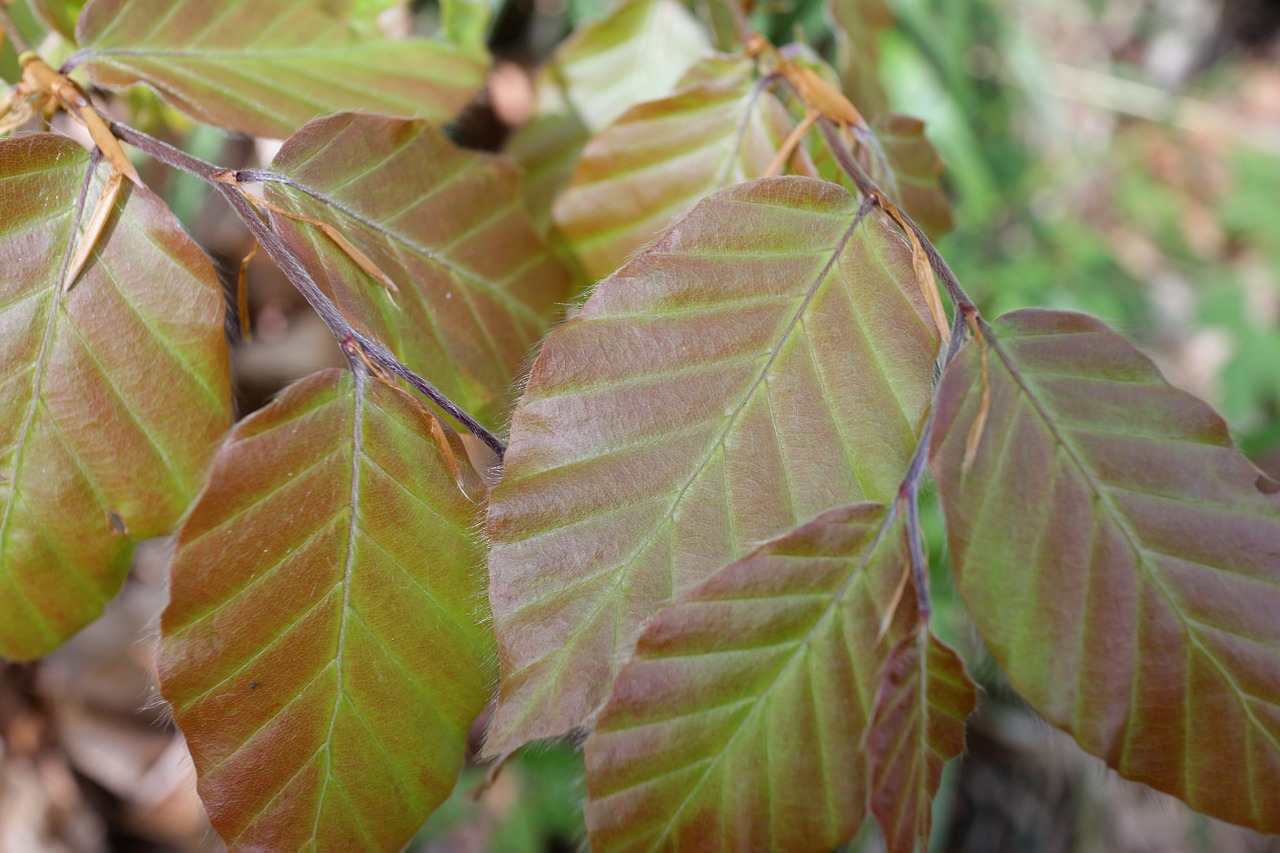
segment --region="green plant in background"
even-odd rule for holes
[[[3,14],[7,39],[18,46],[7,125],[58,112],[90,131],[91,151],[58,132],[20,133],[0,141],[5,404],[0,420],[0,655],[36,660],[90,622],[121,585],[135,540],[176,530],[170,601],[161,625],[160,683],[189,744],[212,823],[232,849],[400,849],[423,823],[447,832],[472,726],[493,702],[481,753],[500,762],[531,740],[584,734],[585,824],[595,849],[833,849],[874,820],[895,852],[927,841],[944,762],[960,753],[977,690],[954,646],[968,617],[1015,690],[1048,719],[1118,771],[1229,822],[1280,832],[1280,633],[1280,486],[1234,448],[1224,420],[1097,319],[1065,310],[1020,309],[988,323],[978,305],[1073,300],[1028,283],[1096,273],[1123,278],[1103,235],[1068,223],[986,221],[1002,208],[1034,209],[1032,166],[998,83],[965,74],[971,43],[1007,37],[989,3],[965,2],[968,26],[924,26],[932,6],[849,1],[747,13],[735,4],[637,0],[589,11],[537,75],[538,110],[499,157],[458,148],[441,129],[484,85],[484,6],[443,3],[437,36],[390,40],[373,23],[388,2],[94,0],[32,6],[51,29],[43,58],[24,48],[36,22]],[[348,364],[293,383],[263,409],[234,423],[218,281],[208,260],[137,174],[122,145],[201,182],[227,204],[333,333]],[[959,196],[957,252],[977,269],[1000,256],[999,234],[1062,245],[1061,261],[988,275],[976,304],[930,241],[954,223],[922,123],[891,112],[896,90],[915,78],[946,93]],[[286,140],[265,168],[226,169],[100,113],[85,89],[116,90],[144,82],[189,120]],[[1246,366],[1275,336],[1242,337],[1226,400],[1261,444],[1274,383]],[[925,553],[921,495],[934,478],[951,567]],[[517,768],[571,786],[560,752]],[[557,810],[512,818],[563,836],[573,821]],[[1254,198],[1220,211],[1225,227],[1253,228]],[[1248,323],[1244,305],[1222,300],[1220,323]],[[1123,317],[1134,301],[1115,291],[1102,312]],[[1155,222],[1152,240],[1174,240],[1173,220]]]

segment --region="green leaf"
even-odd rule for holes
[[[223,331],[223,298],[212,266],[157,197],[142,188],[126,186],[117,199],[111,219],[71,290],[62,285],[63,271],[80,238],[74,227],[84,228],[111,167],[99,165],[80,210],[90,156],[66,137],[34,133],[0,141],[0,388],[0,656],[27,660],[47,653],[97,616],[124,580],[135,541],[167,533],[199,489],[218,440],[231,421],[228,356]]]
[[[359,267],[339,244],[314,225],[272,213],[271,224],[353,323],[382,342],[488,427],[505,423],[514,395],[514,380],[530,349],[537,343],[569,294],[569,275],[534,232],[519,200],[517,172],[499,158],[459,149],[425,122],[345,114],[314,121],[285,143],[272,165],[280,180],[267,181],[266,198],[290,211],[330,223],[393,280],[399,292],[394,294]]]
[[[576,113],[592,136],[601,131],[634,105],[667,94],[695,62],[711,53],[711,47],[701,26],[684,5],[674,0],[624,0],[608,17],[582,27],[559,47],[550,61],[539,72],[536,81],[539,113]]]
[[[685,6],[675,0],[624,0],[610,16],[586,25],[560,45],[550,61],[539,72],[536,79],[537,116],[514,135],[507,149],[526,171],[526,201],[537,223],[543,224],[555,197],[570,179],[577,156],[586,142],[633,106],[669,94],[688,69],[712,51],[704,31]]]
[[[395,40],[362,37],[352,25],[352,0],[333,0],[324,4],[302,0],[90,0],[78,23],[80,54],[94,83],[114,89],[145,81],[185,114],[216,126],[262,136],[285,137],[312,118],[352,109],[404,117],[422,117],[437,123],[451,119],[482,86],[489,57],[440,41],[421,39]]]
[[[51,29],[55,31],[70,42],[75,43],[75,23],[82,9],[86,5],[86,0],[28,0],[29,5],[37,17],[41,20]]]
[[[939,393],[932,467],[939,481],[959,589],[980,632],[1016,689],[1046,717],[1125,776],[1177,796],[1200,812],[1267,832],[1280,831],[1280,568],[1280,489],[1232,447],[1226,424],[1206,403],[1169,385],[1145,357],[1097,320],[1078,314],[1027,309],[995,322],[989,336],[990,414],[968,474],[962,469],[970,432],[981,406],[981,351],[973,342],[947,372]]]
[[[964,750],[964,722],[977,705],[977,693],[958,656],[923,627],[904,639],[888,654],[866,736],[866,754],[870,769],[870,805],[883,830],[889,853],[912,853],[918,845],[927,850],[931,828],[933,799],[940,786],[944,763]]]
[[[162,691],[188,741],[211,822],[233,850],[399,850],[452,789],[463,763],[468,729],[489,698],[495,673],[480,571],[483,549],[475,533],[482,487],[464,495],[457,478],[470,473],[460,444],[412,396],[379,380],[332,369],[295,383],[264,409],[239,424],[217,457],[210,483],[181,529],[172,571],[172,599],[162,619],[163,648],[159,663]]]
[[[493,753],[582,725],[600,704],[646,619],[677,594],[781,531],[836,505],[894,497],[924,417],[939,340],[912,274],[909,249],[877,209],[860,219],[858,202],[838,187],[809,179],[780,178],[739,185],[706,199],[651,247],[597,287],[581,311],[547,338],[514,416],[504,475],[490,503],[491,590],[503,674],[501,698],[487,747]]]
[[[673,96],[636,105],[590,142],[579,159],[570,184],[553,209],[553,219],[562,236],[593,281],[608,274],[704,196],[735,183],[763,176],[791,127],[784,109],[771,94],[756,89],[753,62],[712,60],[723,67],[714,79],[686,88]]]
[[[891,613],[899,584],[910,572],[906,535],[899,515],[890,515],[882,505],[864,503],[829,511],[724,568],[659,612],[646,626],[630,662],[622,669],[585,749],[588,798],[586,813],[593,849],[601,851],[746,850],[829,851],[851,838],[866,817],[867,766],[862,746],[885,660],[900,638],[912,634],[917,617],[914,597],[906,594]]]

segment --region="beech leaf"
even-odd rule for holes
[[[691,86],[671,96],[632,107],[587,145],[576,165],[570,185],[553,208],[553,222],[592,280],[604,277],[707,194],[735,183],[763,176],[791,127],[785,111],[773,95],[755,87],[754,62],[743,60],[729,65],[714,79]]]
[[[130,184],[115,198],[111,215],[71,290],[64,287],[66,268],[83,243],[91,207],[113,169],[100,163],[86,188],[90,155],[68,138],[47,134],[33,134],[0,140],[0,405],[0,614],[0,656],[29,660],[49,652],[97,616],[123,583],[135,541],[168,533],[198,491],[218,441],[232,420],[222,292],[211,264],[156,195]]]
[[[268,201],[293,213],[326,222],[395,283],[392,293],[334,236],[304,221],[271,213],[271,224],[353,324],[389,346],[399,358],[488,427],[497,428],[509,415],[516,375],[569,294],[569,275],[534,231],[520,202],[516,170],[496,157],[462,150],[425,122],[344,113],[312,122],[288,140],[273,162],[266,188]]]
[[[464,759],[468,727],[487,702],[495,674],[480,568],[484,550],[475,533],[481,494],[464,495],[457,482],[466,458],[459,442],[409,394],[376,378],[331,369],[295,383],[267,407],[239,424],[216,458],[211,479],[179,534],[172,574],[172,599],[162,619],[161,687],[189,744],[209,818],[232,850],[399,850],[453,788]]]
[[[316,117],[351,109],[443,122],[455,116],[483,85],[489,57],[444,41],[415,38],[398,41],[364,34],[354,24],[353,0],[219,0],[90,0],[76,25],[82,60],[95,84],[118,89],[142,82],[152,86],[175,107],[196,120],[245,133],[282,138]]]
[[[903,638],[887,657],[866,738],[866,755],[870,770],[870,806],[881,826],[889,853],[912,853],[918,846],[927,851],[931,827],[933,798],[939,789],[944,763],[964,750],[964,721],[975,708],[978,697],[959,657],[923,627]]]
[[[706,199],[634,260],[599,285],[579,313],[548,336],[514,415],[503,480],[492,496],[489,514],[491,593],[503,675],[500,700],[486,749],[496,752],[584,724],[598,707],[645,620],[666,602],[763,541],[833,506],[894,497],[923,421],[939,339],[913,278],[909,248],[877,209],[860,217],[858,201],[836,186],[794,176],[740,184]]]
[[[538,71],[536,82],[537,116],[513,135],[507,150],[523,168],[525,200],[539,228],[546,225],[553,201],[569,180],[576,160],[586,142],[636,104],[668,95],[690,67],[713,51],[703,28],[683,4],[674,0],[625,0],[604,19],[584,25],[560,45],[549,62]]]
[[[772,849],[794,851],[828,851],[850,839],[866,817],[867,777],[863,746],[886,659],[902,637],[914,642],[917,613],[912,595],[888,613],[909,560],[904,525],[882,505],[863,503],[830,511],[770,542],[681,595],[646,625],[630,662],[623,667],[586,746],[587,820],[593,847],[599,851]],[[885,637],[877,636],[888,615],[890,627]]]
[[[1005,315],[988,332],[990,399],[988,419],[968,474],[961,471],[969,434],[982,402],[980,351],[970,343],[941,383],[931,464],[940,486],[959,589],[989,649],[1017,689],[1039,712],[1125,776],[1181,798],[1199,812],[1266,832],[1280,832],[1280,579],[1280,496],[1264,493],[1260,472],[1232,447],[1225,421],[1204,402],[1171,386],[1137,349],[1092,317],[1030,309]]]
[[[696,61],[713,52],[704,30],[685,5],[675,0],[623,0],[606,18],[581,27],[558,47],[551,60],[539,72],[535,83],[539,114],[570,112],[580,118],[589,134],[597,134],[636,104],[666,95]]]

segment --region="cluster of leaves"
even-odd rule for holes
[[[482,751],[496,759],[533,740],[585,731],[586,822],[596,849],[832,849],[874,816],[894,852],[925,839],[943,762],[960,753],[976,691],[958,655],[935,637],[917,502],[926,469],[938,482],[957,587],[982,638],[1025,699],[1118,771],[1227,821],[1280,832],[1280,488],[1233,448],[1223,420],[1100,322],[1081,314],[1026,309],[987,323],[929,241],[951,224],[936,157],[918,121],[889,114],[874,78],[874,34],[889,18],[882,2],[836,0],[829,11],[841,36],[835,68],[802,44],[774,49],[730,3],[690,11],[675,0],[626,0],[567,39],[538,75],[538,114],[511,140],[507,159],[458,149],[439,129],[484,85],[483,11],[461,0],[445,3],[438,37],[386,40],[372,23],[377,2],[138,0],[33,3],[76,47],[59,73],[30,53],[4,107],[17,118],[60,109],[89,128],[93,151],[52,132],[0,139],[3,409],[0,415],[0,655],[37,659],[90,621],[121,585],[135,540],[178,530],[159,667],[164,695],[187,737],[213,825],[234,849],[398,849],[452,791],[467,755],[468,732],[498,691]],[[264,409],[233,425],[221,291],[210,263],[123,156],[121,142],[209,183],[334,332],[349,365],[295,382]],[[288,137],[268,169],[228,171],[100,116],[81,84],[112,90],[144,82],[189,117],[232,131]]]

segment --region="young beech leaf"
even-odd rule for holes
[[[332,369],[297,382],[263,410],[238,424],[215,460],[211,481],[180,530],[172,573],[172,599],[162,619],[163,648],[159,663],[162,689],[191,748],[202,796],[214,827],[234,850],[398,850],[452,790],[464,759],[468,728],[490,696],[495,670],[483,596],[482,547],[475,532],[480,507],[457,484],[466,457],[456,435],[441,426],[414,397],[382,381]]]
[[[1097,320],[1072,313],[1030,310],[1005,315],[988,332],[990,410],[970,471],[962,471],[966,445],[981,399],[980,352],[972,343],[948,371],[940,388],[931,465],[939,482],[959,590],[987,645],[1016,688],[1039,712],[1125,776],[1179,797],[1200,812],[1267,832],[1280,832],[1280,548],[1280,496],[1259,490],[1259,472],[1231,445],[1226,424],[1206,403],[1169,385],[1147,358]]]
[[[545,226],[554,200],[569,180],[579,153],[586,142],[635,105],[668,95],[689,68],[712,51],[703,28],[683,4],[674,0],[624,0],[608,17],[581,27],[558,47],[551,60],[539,71],[536,81],[537,116],[513,135],[507,150],[522,166],[524,198],[540,230]]]
[[[598,286],[580,312],[547,338],[514,416],[504,475],[490,503],[491,588],[503,676],[500,701],[486,749],[495,753],[584,724],[602,701],[645,620],[678,593],[751,550],[754,545],[836,505],[893,498],[922,425],[939,338],[912,274],[910,250],[881,213],[830,184],[803,178],[776,178],[738,185],[709,197],[634,260]]]
[[[927,850],[931,827],[933,798],[939,787],[944,763],[964,750],[964,721],[976,706],[977,694],[958,656],[923,627],[901,640],[889,654],[883,670],[866,736],[866,758],[870,768],[870,800],[872,812],[880,823],[889,853],[912,853],[918,846]]]
[[[143,188],[126,183],[72,290],[63,287],[64,273],[83,240],[93,204],[112,171],[110,164],[100,163],[87,186],[90,155],[72,140],[49,134],[31,134],[0,141],[0,428],[0,656],[25,660],[46,654],[98,615],[125,578],[134,541],[168,532],[199,489],[218,440],[231,421],[228,355],[223,334],[223,300],[213,267],[159,199]]]
[[[883,161],[878,158],[865,158],[869,174],[926,233],[934,238],[952,229],[954,222],[950,201],[940,181],[946,165],[927,137],[924,123],[918,119],[901,114],[889,114],[871,121],[872,130],[884,155]],[[844,186],[851,186],[851,182],[826,148],[819,135],[813,134],[811,138],[810,153],[821,177]]]
[[[907,594],[889,616],[901,576],[910,570],[906,534],[899,515],[891,517],[883,505],[863,503],[828,512],[770,542],[681,595],[646,624],[631,661],[623,667],[586,746],[587,824],[597,851],[831,850],[851,838],[866,817],[869,756],[888,763],[889,774],[904,775],[898,765],[915,762],[921,747],[906,720],[944,717],[945,737],[927,739],[939,762],[962,749],[964,718],[973,707],[974,690],[954,656],[940,658],[952,691],[937,716],[929,698],[937,675],[927,675],[924,688],[910,686],[926,671],[913,663],[902,672],[899,642],[917,642],[915,594]],[[881,723],[870,733],[876,747],[863,749],[883,678],[904,688],[887,694],[903,724],[898,734]],[[903,798],[923,797],[926,806],[937,786],[936,773],[898,784]],[[899,755],[883,749],[887,735],[902,742]],[[915,836],[903,835],[907,843],[891,849],[910,851]],[[888,615],[888,631],[878,637]]]
[[[751,178],[764,177],[777,149],[791,128],[784,109],[772,94],[756,89],[753,62],[712,60],[721,73],[711,80],[685,88],[677,94],[635,106],[589,143],[577,164],[570,185],[553,208],[553,220],[568,245],[592,280],[605,276],[708,193]]]
[[[488,55],[441,41],[415,38],[399,41],[364,35],[351,24],[353,0],[218,0],[90,0],[76,25],[81,49],[77,55],[96,84],[114,89],[146,82],[183,113],[219,127],[263,136],[284,137],[316,116],[352,109],[443,122],[453,117],[483,85]]]
[[[590,134],[597,134],[634,105],[669,93],[672,87],[696,61],[713,52],[704,30],[684,4],[673,0],[623,0],[607,18],[584,26],[562,43],[546,66],[540,70],[536,83],[539,114],[570,112],[579,117]]]
[[[879,80],[878,40],[882,32],[894,23],[894,14],[886,0],[826,0],[826,10],[838,48],[841,87],[863,115],[872,121],[888,112],[888,98]]]
[[[496,157],[461,150],[425,122],[344,113],[312,122],[288,140],[271,165],[278,178],[265,182],[266,198],[281,209],[327,223],[395,283],[395,293],[370,274],[332,234],[294,217],[271,213],[271,224],[352,323],[387,344],[403,360],[489,428],[499,428],[509,413],[517,371],[568,297],[569,276],[533,230],[518,196],[516,171]]]

